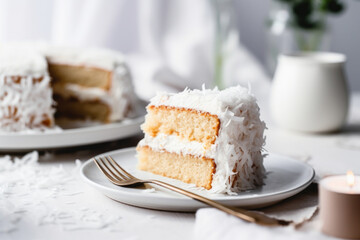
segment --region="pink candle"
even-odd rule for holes
[[[324,233],[335,237],[353,239],[360,239],[360,176],[354,176],[352,172],[348,172],[348,175],[340,175],[327,177],[321,180],[319,188],[320,190],[319,194],[320,218],[322,222],[322,230]]]

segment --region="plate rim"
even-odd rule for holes
[[[27,133],[17,132],[8,132],[0,131],[0,137],[22,137],[27,136],[32,137],[45,136],[43,135],[50,136],[56,135],[71,134],[76,134],[84,132],[95,131],[97,131],[100,127],[100,130],[104,128],[108,128],[117,127],[120,125],[133,125],[140,121],[140,122],[144,119],[144,115],[133,118],[126,118],[118,122],[114,122],[110,123],[102,124],[91,126],[73,128],[65,129],[61,129],[60,131],[38,132],[31,132]]]
[[[141,132],[140,126],[144,120],[145,115],[141,115],[134,118],[126,118],[119,122],[115,122],[107,124],[103,124],[94,126],[81,127],[77,128],[64,129],[58,132],[36,132],[32,133],[0,132],[0,142],[6,141],[8,144],[0,145],[0,152],[9,151],[21,151],[36,150],[53,149],[70,147],[74,147],[98,143],[120,139],[134,135]],[[119,134],[115,134],[111,135],[100,138],[95,137],[91,139],[87,139],[86,141],[76,140],[66,142],[62,141],[61,143],[54,142],[56,138],[65,137],[80,136],[84,137],[84,135],[95,134],[99,132],[111,131],[113,129],[125,128],[123,127],[130,128],[139,128],[137,129],[132,129],[125,134],[120,134],[121,132],[119,130]],[[42,145],[34,143],[30,144],[14,144],[17,140],[18,142],[20,137],[22,141],[34,141],[33,137],[34,138],[41,139],[43,142],[45,138],[53,138],[52,142]],[[13,143],[8,143],[9,141]]]
[[[273,153],[268,153],[268,155],[276,156],[281,157],[285,157],[293,161],[306,167],[312,172],[310,178],[306,181],[299,185],[294,188],[288,189],[274,194],[270,193],[265,194],[256,197],[257,200],[272,197],[278,197],[289,194],[293,192],[295,193],[281,200],[283,200],[296,194],[300,192],[310,185],[314,181],[316,174],[314,168],[310,165],[306,163],[296,159],[290,156]],[[113,154],[113,153],[126,152],[130,152],[136,150],[136,147],[130,147],[114,150],[99,154],[85,161],[82,165],[80,169],[80,174],[82,179],[89,184],[92,185],[96,188],[104,188],[108,191],[115,193],[119,192],[119,190],[97,183],[88,178],[84,172],[88,165],[93,164],[93,158],[95,157]],[[238,199],[239,195],[233,196],[234,195],[221,196],[206,196],[213,200],[223,201],[230,200],[250,200],[255,198],[252,196],[244,196],[240,199]],[[153,199],[160,198],[163,200],[167,199],[172,200],[179,199],[178,197],[163,195],[157,195],[155,196],[151,193],[142,192],[140,195],[153,198],[156,197]],[[130,196],[137,196],[140,194],[134,192],[124,191],[120,191],[122,194],[126,194]],[[194,201],[193,199],[184,197],[180,200],[189,202]]]

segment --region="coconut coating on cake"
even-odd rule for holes
[[[15,132],[30,129],[38,129],[42,130],[53,126],[53,112],[54,114],[52,95],[52,90],[50,86],[50,78],[46,70],[47,66],[45,58],[35,52],[22,49],[2,49],[0,53],[0,129],[3,131],[11,131]]]
[[[161,93],[154,97],[147,108],[148,114],[142,128],[145,132],[145,136],[138,146],[143,147],[147,146],[156,151],[165,151],[185,156],[190,155],[213,160],[217,170],[213,173],[210,192],[219,193],[225,193],[232,194],[244,190],[252,189],[262,184],[265,171],[263,165],[263,159],[262,150],[264,143],[263,133],[265,128],[265,123],[260,120],[260,112],[254,96],[246,88],[236,86],[221,91],[217,89],[209,90],[193,90],[185,89],[182,93],[175,94]],[[184,111],[188,113],[178,114],[178,118],[172,118],[171,108],[177,111]],[[161,116],[154,115],[154,109],[158,112],[167,107],[168,111],[162,111]],[[190,116],[195,112],[199,118]],[[210,122],[215,116],[218,121]],[[200,116],[208,116],[203,118]]]

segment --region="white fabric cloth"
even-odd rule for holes
[[[293,226],[283,227],[266,227],[248,223],[219,211],[215,209],[206,208],[198,210],[196,214],[195,231],[195,239],[235,239],[241,237],[241,239],[250,239],[257,240],[270,239],[270,237],[277,239],[317,239],[320,237],[327,239],[321,232],[319,226],[319,222],[317,219],[318,201],[317,184],[312,184],[307,189],[293,197],[292,197],[272,206],[256,210],[272,217],[284,220],[291,221],[299,227],[296,230]]]
[[[292,227],[265,227],[243,221],[218,210],[207,208],[197,210],[194,234],[194,239],[219,240],[249,239],[254,240],[265,240],[270,239],[275,240],[286,240],[290,239],[294,240],[301,239],[307,240],[314,239],[331,239],[320,232],[319,228],[308,230],[296,230]]]
[[[151,0],[31,0],[1,0],[0,5],[0,42],[19,41],[46,41],[61,45],[105,47],[121,51],[127,55],[133,76],[137,93],[144,99],[150,98],[158,91],[180,91],[186,87],[195,88],[200,88],[203,83],[212,88],[214,52],[215,24],[210,0]],[[251,55],[238,41],[238,33],[233,31],[224,49],[226,56],[224,77],[227,85],[233,85],[239,83],[246,86],[250,81],[255,94],[268,92],[269,82],[261,67]]]

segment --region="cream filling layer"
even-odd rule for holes
[[[156,151],[166,151],[171,153],[175,153],[181,155],[187,155],[187,154],[200,157],[204,157],[213,159],[215,156],[215,145],[211,145],[210,149],[205,149],[203,144],[199,142],[195,141],[190,141],[181,139],[177,136],[173,135],[158,134],[156,137],[152,137],[146,134],[145,133],[145,137],[139,142],[139,146],[143,147],[144,146],[148,146],[152,149]]]
[[[99,100],[108,103],[109,101],[109,92],[105,91],[104,90],[99,88],[85,87],[75,84],[68,83],[66,84],[54,84],[53,87],[54,91],[59,94],[65,98],[75,97],[80,100],[85,101]]]

